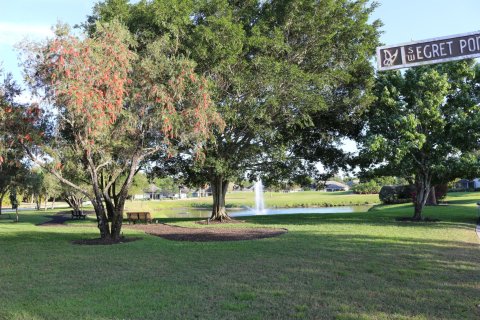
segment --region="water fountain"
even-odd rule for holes
[[[259,177],[254,186],[255,194],[255,213],[256,215],[263,214],[265,213],[264,196],[263,190],[263,186],[262,182],[260,178]]]

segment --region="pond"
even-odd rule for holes
[[[329,207],[307,208],[284,208],[266,209],[260,214],[256,214],[253,209],[248,208],[237,210],[231,209],[227,209],[228,213],[231,217],[239,217],[261,215],[270,215],[293,214],[328,214],[362,212],[366,212],[373,206],[367,205],[363,205],[359,206],[345,206]],[[156,217],[175,218],[206,218],[210,217],[211,209],[189,208],[178,208],[176,209],[154,209],[155,215]]]

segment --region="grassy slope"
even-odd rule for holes
[[[280,237],[253,241],[200,243],[174,242],[125,230],[125,234],[142,236],[143,240],[114,246],[73,246],[70,240],[97,236],[97,229],[81,225],[73,227],[37,227],[32,224],[46,219],[39,214],[22,214],[22,223],[16,224],[0,218],[0,319],[236,319],[290,319],[294,318],[343,319],[479,319],[480,312],[480,246],[473,227],[476,214],[475,202],[480,198],[477,194],[453,194],[449,207],[426,208],[426,216],[442,219],[440,223],[396,223],[393,217],[410,215],[412,210],[408,205],[380,206],[368,213],[332,215],[268,216],[248,218],[243,226],[268,226],[289,228],[289,233]],[[167,222],[192,227],[192,221],[171,219]]]

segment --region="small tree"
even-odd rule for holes
[[[433,185],[448,181],[466,171],[463,164],[469,163],[470,153],[479,147],[480,132],[478,128],[480,117],[478,82],[479,72],[472,60],[440,65],[414,68],[408,70],[403,74],[399,72],[384,72],[377,76],[376,90],[377,102],[367,115],[368,125],[361,149],[360,156],[369,161],[374,170],[404,177],[413,177],[416,189],[413,220],[421,220],[423,208]]]
[[[29,124],[28,139],[24,138],[19,141],[27,150],[31,158],[54,175],[62,182],[90,199],[95,211],[101,238],[110,241],[119,241],[122,224],[124,204],[135,175],[146,158],[157,153],[170,154],[174,153],[172,141],[200,151],[204,140],[208,138],[212,126],[220,125],[221,121],[210,104],[207,82],[193,72],[194,66],[190,60],[170,55],[175,45],[167,39],[161,39],[149,45],[141,56],[134,54],[128,47],[134,45],[130,33],[117,22],[97,24],[94,33],[84,39],[72,36],[64,26],[57,27],[55,37],[44,44],[25,44],[25,65],[32,89],[51,103],[57,110],[56,115],[48,116],[32,107],[27,114],[33,114],[46,121],[55,120],[46,133],[35,129],[36,119]],[[62,171],[64,157],[77,159],[88,178],[88,189],[65,176]]]
[[[45,173],[39,168],[33,168],[26,176],[25,183],[21,185],[24,192],[32,197],[35,203],[36,210],[40,210],[42,202],[45,197],[45,192],[44,185]]]
[[[21,182],[27,172],[27,168],[24,161],[25,154],[22,148],[15,144],[9,131],[10,126],[14,123],[15,115],[23,106],[15,102],[15,98],[21,94],[20,88],[13,80],[11,74],[7,74],[0,83],[0,214],[2,214],[2,205],[4,198],[9,191]],[[0,69],[0,76],[2,76],[2,72]]]

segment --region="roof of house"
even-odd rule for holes
[[[144,192],[149,193],[155,193],[160,191],[160,188],[159,188],[153,184],[151,184],[146,188],[145,187]]]
[[[326,181],[325,183],[325,187],[328,188],[333,188],[344,189],[348,188],[348,186],[342,183],[335,181]]]

